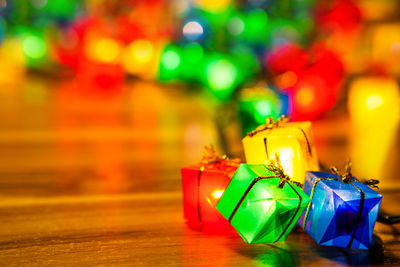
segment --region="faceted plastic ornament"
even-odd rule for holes
[[[260,126],[246,136],[242,141],[247,162],[250,164],[269,164],[272,158],[275,153],[279,153],[281,162],[286,173],[296,181],[303,182],[306,171],[315,171],[319,170],[317,153],[315,148],[313,135],[311,126],[311,122],[288,122],[287,118],[283,117],[274,123],[271,118],[267,118],[267,123]]]
[[[361,249],[368,249],[370,245],[374,228],[382,198],[382,196],[365,184],[358,181],[353,177],[349,183],[344,183],[339,175],[335,174],[319,172],[307,172],[303,189],[306,194],[310,196],[311,201],[300,218],[299,223],[310,236],[320,245],[352,248]]]
[[[183,207],[184,211],[184,216],[190,226],[198,227],[199,226],[207,226],[208,228],[221,229],[227,229],[231,228],[228,222],[216,209],[216,205],[228,185],[240,162],[239,160],[232,160],[222,157],[218,157],[210,160],[204,160],[199,164],[182,168]]]
[[[221,213],[232,225],[247,243],[271,243],[285,240],[310,200],[308,196],[296,185],[290,181],[286,181],[281,189],[279,185],[281,180],[280,176],[268,169],[267,165],[261,165],[241,164],[234,175],[225,192],[217,204],[217,208]]]

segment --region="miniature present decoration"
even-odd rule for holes
[[[283,116],[274,123],[271,117],[267,118],[267,122],[248,134],[242,141],[247,162],[250,164],[268,164],[271,160],[271,156],[278,152],[285,172],[296,181],[303,182],[306,171],[319,171],[318,159],[316,151],[310,122],[288,122],[288,118]]]
[[[224,156],[218,157],[213,147],[206,147],[202,162],[196,165],[182,168],[183,207],[184,217],[191,226],[202,226],[206,224],[215,228],[230,228],[229,224],[225,218],[218,212],[215,206],[226,188],[240,163],[239,159],[229,159]]]
[[[247,243],[271,243],[285,240],[310,200],[308,196],[293,182],[283,173],[283,169],[274,167],[272,164],[268,165],[260,164],[241,164],[234,175],[225,192],[217,204],[217,208],[221,213],[232,225]]]
[[[368,184],[375,184],[377,180],[372,180],[362,183],[350,175],[350,171],[345,175],[335,173],[313,172],[307,172],[305,183],[303,189],[306,194],[310,196],[311,200],[298,222],[311,237],[320,245],[352,248],[359,249],[368,249],[371,242],[374,227],[377,217],[382,198],[381,195],[368,186]]]

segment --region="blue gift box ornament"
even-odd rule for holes
[[[361,182],[351,176],[350,167],[350,163],[348,163],[343,174],[339,173],[336,168],[331,168],[333,173],[315,172],[307,172],[303,190],[306,194],[310,196],[311,200],[298,222],[309,235],[320,245],[351,248],[362,249],[368,249],[370,245],[373,231],[382,199],[381,195],[372,189],[378,182],[377,180],[370,180],[365,182]]]

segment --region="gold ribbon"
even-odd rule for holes
[[[213,145],[209,145],[211,146],[206,146],[204,147],[203,156],[200,164],[209,165],[207,164],[223,163],[223,165],[228,166],[232,166],[239,165],[240,163],[240,159],[238,158],[231,159],[225,155],[221,156],[218,155]]]
[[[247,134],[251,137],[258,133],[262,131],[268,130],[270,129],[277,128],[282,126],[282,124],[289,122],[290,118],[290,117],[283,115],[274,122],[272,117],[267,117],[265,125],[261,125],[259,126],[254,130]]]
[[[359,180],[355,178],[353,178],[351,171],[352,163],[350,159],[348,159],[345,165],[344,170],[345,171],[339,171],[337,167],[333,166],[334,167],[330,167],[330,171],[334,174],[336,174],[341,178],[343,182],[347,184],[351,182],[352,180],[355,181],[360,182],[373,188],[379,189],[378,188],[379,180],[374,179],[364,180]]]
[[[275,153],[275,159],[270,160],[270,163],[266,166],[268,170],[270,170],[276,177],[280,178],[278,186],[279,188],[283,188],[286,183],[290,181],[291,182],[302,188],[303,185],[301,183],[294,181],[292,181],[290,177],[285,173],[279,157],[279,153]]]

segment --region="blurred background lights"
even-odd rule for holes
[[[132,42],[130,46],[129,45],[129,50],[133,59],[134,60],[138,62],[143,63],[150,61],[153,56],[154,52],[154,49],[152,44],[149,40],[139,39],[133,42]]]
[[[119,55],[120,51],[120,46],[118,42],[110,38],[102,38],[100,39],[95,39],[91,40],[91,41],[86,48],[86,52],[88,57],[93,60],[96,61],[103,63],[111,63],[115,62]]]
[[[267,117],[272,115],[273,111],[271,106],[271,102],[267,100],[261,100],[256,103],[255,110],[256,108],[255,116],[256,120],[261,124],[265,122],[265,120]]]
[[[203,26],[200,23],[196,21],[188,21],[184,26],[182,32],[183,30],[183,34],[187,39],[192,41],[201,38],[204,32]]]
[[[30,0],[31,5],[35,8],[40,9],[46,6],[48,2],[48,0]]]
[[[225,59],[219,59],[210,62],[206,68],[206,78],[210,87],[216,90],[226,90],[231,88],[235,86],[235,81],[237,73],[237,69],[235,65],[234,65],[229,61]]]
[[[170,50],[168,51],[167,51],[163,54],[161,59],[162,63],[162,64],[166,69],[173,70],[177,68],[180,64],[181,60],[180,55],[174,50]]]
[[[44,57],[46,54],[46,45],[43,39],[38,36],[32,35],[28,35],[23,37],[22,42],[22,47],[24,52],[27,57],[34,59],[38,59]]]
[[[377,95],[370,95],[366,100],[366,108],[370,110],[375,109],[382,105],[383,104],[383,100],[382,100],[381,96]]]
[[[236,16],[234,16],[228,21],[227,26],[228,32],[232,35],[237,36],[243,33],[245,26],[244,22],[243,21],[240,17]]]
[[[396,147],[396,139],[398,133],[400,118],[400,96],[398,83],[395,79],[388,77],[367,77],[360,77],[351,82],[348,101],[348,106],[352,128],[351,135],[351,153],[354,169],[354,174],[363,177],[379,177],[381,182],[387,179],[391,179],[392,174],[388,171],[388,166],[393,160],[390,154],[394,145]]]
[[[308,107],[306,106],[310,106],[313,103],[315,99],[315,95],[313,91],[310,87],[301,87],[300,89],[296,91],[295,96],[295,101],[299,104],[297,105]]]
[[[231,0],[193,0],[196,5],[201,8],[210,12],[220,12],[226,10],[233,1]]]
[[[201,45],[195,42],[193,42],[186,45],[183,50],[183,54],[186,60],[192,63],[194,63],[198,62],[203,58],[204,52],[204,51]]]
[[[291,87],[295,85],[297,81],[297,75],[292,71],[288,71],[281,74],[276,78],[276,83],[281,89],[285,89]]]
[[[350,88],[348,105],[351,117],[354,118],[357,123],[361,125],[368,125],[373,126],[372,122],[382,124],[386,124],[390,121],[395,122],[399,120],[400,114],[398,113],[400,109],[400,103],[399,88],[396,80],[382,77],[362,77],[353,81]]]

